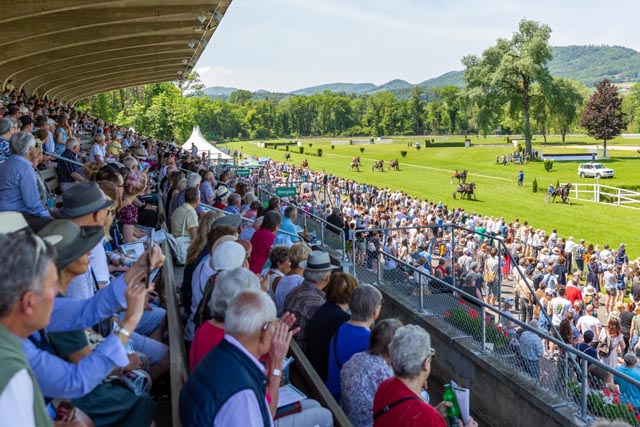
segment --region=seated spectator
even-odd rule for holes
[[[121,226],[121,230],[123,237],[123,243],[130,243],[146,236],[145,232],[135,227],[138,223],[138,207],[134,204],[134,200],[145,191],[147,184],[147,177],[143,174],[133,172],[128,175],[125,182],[123,198],[120,211],[116,213],[116,218]]]
[[[0,164],[0,211],[13,211],[22,213],[33,230],[38,230],[50,221],[50,214],[46,207],[40,202],[36,174],[30,162],[36,150],[35,145],[35,138],[28,132],[18,132],[11,137],[10,148],[13,155],[7,160]]]
[[[215,193],[215,198],[213,206],[219,209],[223,209],[224,210],[227,206],[227,201],[230,194],[229,189],[224,185],[220,185],[217,189]]]
[[[66,184],[70,183],[87,181],[83,174],[83,167],[74,162],[79,162],[78,158],[78,154],[80,150],[80,142],[75,138],[69,138],[66,143],[66,149],[60,156],[71,161],[58,160],[57,165],[58,177],[61,187],[63,187],[63,193],[66,188]]]
[[[171,220],[171,232],[176,237],[189,237],[194,240],[197,234],[198,220],[198,215],[195,209],[200,204],[200,196],[198,188],[193,187],[187,189],[185,192],[185,202],[174,211]]]
[[[225,212],[228,212],[232,214],[236,214],[239,215],[240,213],[240,207],[241,197],[237,193],[233,193],[228,197],[227,201],[227,205],[224,209]]]
[[[614,376],[614,381],[618,386],[620,390],[620,399],[623,404],[630,404],[637,408],[640,406],[640,388],[634,384],[632,384],[617,376]],[[624,366],[620,366],[615,370],[629,376],[637,381],[640,381],[640,370],[636,367],[638,359],[634,353],[628,353],[624,355]]]
[[[318,308],[323,305],[326,301],[324,290],[328,283],[332,271],[337,268],[331,264],[328,253],[321,251],[312,251],[306,261],[300,262],[300,267],[304,269],[303,275],[304,281],[294,289],[288,293],[284,303],[284,311],[287,311],[296,316],[297,321],[296,326],[300,327],[300,332],[296,335],[295,339],[304,352],[306,349],[307,335],[307,331],[306,327],[308,322],[313,316]]]
[[[89,152],[89,162],[105,163],[106,159],[106,142],[104,134],[96,134],[93,139],[94,143],[91,148]]]
[[[340,402],[340,372],[344,364],[356,353],[366,350],[369,343],[371,325],[379,316],[383,300],[381,292],[371,285],[363,284],[355,289],[349,301],[351,316],[349,320],[337,329],[329,345],[328,374],[326,383],[329,390],[336,399]]]
[[[326,288],[326,301],[315,313],[307,325],[307,340],[306,347],[309,360],[320,377],[323,381],[327,381],[328,370],[329,350],[331,338],[342,324],[350,319],[348,311],[350,298],[358,285],[357,281],[351,274],[339,272],[332,275]]]
[[[252,236],[250,241],[253,247],[252,257],[250,261],[250,270],[254,272],[255,274],[260,275],[264,267],[267,260],[275,239],[275,235],[281,223],[281,217],[279,213],[275,212],[267,212],[264,217],[261,227]]]
[[[190,365],[190,369],[193,370],[199,361],[207,355],[210,350],[220,343],[224,336],[225,326],[225,315],[230,302],[235,296],[244,291],[249,289],[260,290],[260,282],[257,276],[248,270],[243,268],[238,268],[231,270],[223,271],[218,275],[217,280],[218,284],[213,289],[208,305],[213,318],[203,323],[197,330],[194,337],[189,354]]]
[[[11,136],[19,131],[18,129],[17,122],[13,119],[9,117],[5,117],[0,120],[0,164],[7,160],[12,154],[10,148],[10,142]]]
[[[311,248],[303,242],[298,242],[289,248],[289,259],[291,263],[291,268],[288,274],[279,281],[274,291],[277,310],[280,316],[284,311],[284,304],[288,294],[296,287],[301,284],[304,280],[303,274],[304,270],[300,265],[304,260],[305,262],[311,252]]]
[[[341,392],[341,405],[354,427],[369,427],[373,425],[373,402],[376,391],[382,382],[394,375],[390,365],[389,346],[396,330],[404,325],[397,319],[386,319],[377,323],[371,332],[369,346],[366,351],[354,354],[343,366],[340,374]]]
[[[409,427],[420,426],[446,427],[446,403],[442,402],[435,408],[423,400],[421,393],[431,371],[431,361],[436,351],[431,346],[430,335],[421,327],[414,325],[407,325],[397,329],[389,347],[391,365],[395,375],[381,383],[375,395],[373,407],[374,427],[399,426]],[[466,426],[471,427],[476,427],[477,423],[472,418]]]

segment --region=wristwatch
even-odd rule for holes
[[[129,338],[130,338],[131,334],[131,332],[125,328],[121,326],[122,325],[116,323],[116,324],[113,331],[116,334],[121,334],[126,337]]]
[[[273,369],[272,371],[272,375],[278,377],[280,377],[282,375],[282,371],[279,369]]]

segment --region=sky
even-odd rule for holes
[[[510,38],[522,18],[535,20],[551,26],[552,32],[550,43],[554,46],[601,44],[625,46],[640,51],[640,34],[637,30],[637,18],[640,14],[640,1],[636,0],[527,0],[233,0],[195,68],[206,86],[225,86],[255,91],[261,89],[277,92],[287,92],[306,87],[338,82],[382,84],[393,79],[402,79],[414,84],[450,71],[462,69],[461,58],[469,54],[478,54],[501,38]]]

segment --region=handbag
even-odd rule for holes
[[[604,358],[608,357],[611,353],[613,349],[612,348],[610,344],[610,337],[608,336],[603,340],[601,340],[597,347],[597,352],[599,357]]]
[[[485,270],[483,277],[484,281],[488,283],[492,283],[496,281],[497,279],[497,273],[491,270]]]

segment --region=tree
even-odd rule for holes
[[[577,123],[580,110],[583,106],[588,92],[586,87],[577,81],[565,78],[554,77],[552,82],[550,94],[550,110],[551,118],[555,125],[557,130],[562,136],[562,142],[564,143],[567,132]]]
[[[410,105],[409,110],[412,129],[415,135],[420,135],[423,131],[424,109],[424,102],[421,97],[422,97],[422,90],[419,86],[415,86],[411,92]]]
[[[622,110],[622,98],[619,96],[617,88],[611,84],[609,80],[605,79],[596,86],[596,92],[592,95],[587,103],[580,122],[581,126],[587,129],[588,135],[603,141],[604,145],[603,155],[606,157],[607,153],[607,141],[619,135],[625,126],[624,121],[624,114]]]
[[[454,134],[457,126],[458,113],[460,108],[459,99],[460,88],[456,86],[446,86],[441,89],[440,93],[442,100],[443,104],[442,105],[447,114],[449,121],[449,130],[451,134]]]
[[[204,95],[205,86],[202,82],[198,73],[193,71],[188,73],[186,77],[177,81],[176,86],[180,89],[181,97],[199,97]]]
[[[552,30],[546,25],[530,20],[522,20],[519,24],[519,31],[515,33],[511,39],[498,39],[497,44],[484,51],[481,58],[475,55],[469,55],[463,58],[462,63],[466,67],[463,77],[469,90],[477,90],[480,97],[491,93],[498,103],[520,105],[522,113],[527,154],[531,154],[532,150],[531,141],[530,106],[532,91],[535,84],[548,84],[550,78],[547,63],[552,57],[552,49],[548,42]]]

